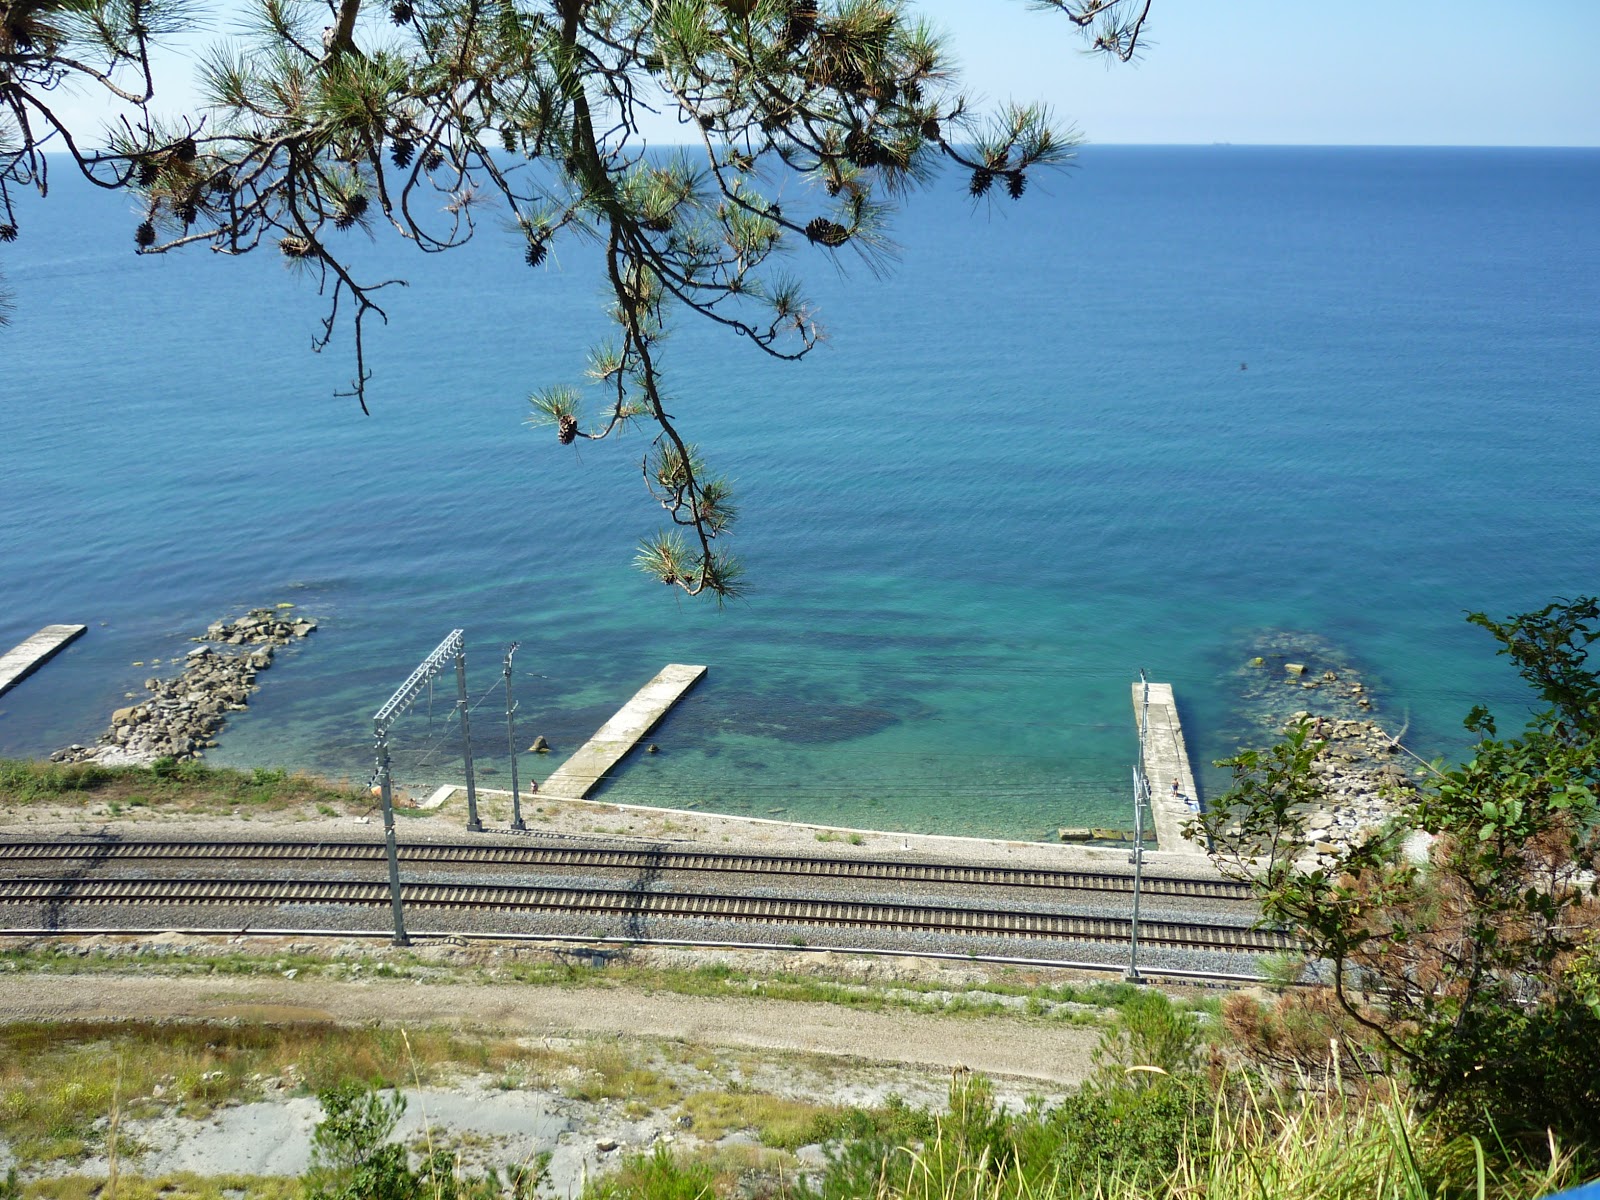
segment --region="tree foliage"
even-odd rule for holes
[[[1584,597],[1499,621],[1474,613],[1469,620],[1489,630],[1545,705],[1519,735],[1501,736],[1494,717],[1480,705],[1464,721],[1476,739],[1469,761],[1435,774],[1392,820],[1346,853],[1334,869],[1313,867],[1305,818],[1321,797],[1311,766],[1319,746],[1303,724],[1281,746],[1228,759],[1236,784],[1222,803],[1195,823],[1215,841],[1225,870],[1256,882],[1266,920],[1292,928],[1327,966],[1338,1001],[1405,1072],[1430,1105],[1506,1131],[1550,1129],[1600,1149],[1600,883],[1600,681],[1587,660],[1589,646],[1600,637],[1600,604]],[[1420,833],[1428,836],[1425,857],[1402,852]]]
[[[150,41],[184,25],[176,0],[0,0],[0,239],[17,236],[9,188],[48,185],[43,148],[56,139],[95,183],[137,190],[144,210],[133,239],[144,254],[198,244],[235,256],[267,246],[312,275],[329,302],[319,349],[347,322],[355,343],[352,394],[366,407],[365,322],[383,318],[382,291],[403,281],[359,277],[348,254],[352,235],[385,227],[426,253],[461,246],[490,214],[511,227],[529,267],[544,265],[560,238],[581,238],[601,248],[615,334],[589,353],[584,380],[535,391],[529,424],[552,427],[561,444],[604,438],[635,423],[653,431],[641,474],[670,527],[644,544],[638,565],[684,592],[730,596],[742,587],[738,564],[720,547],[736,516],[729,485],[679,432],[661,361],[672,316],[690,312],[776,358],[802,358],[822,336],[816,312],[780,259],[793,246],[856,257],[875,270],[891,256],[885,225],[898,200],[945,162],[963,174],[972,197],[1022,197],[1033,170],[1064,161],[1075,139],[1040,106],[1007,105],[980,115],[961,92],[952,55],[931,26],[900,0],[394,0],[387,9],[360,1],[250,0],[251,31],[240,43],[215,46],[199,64],[207,112],[172,123],[151,116]],[[1137,53],[1151,0],[1048,0],[1099,54],[1126,61]],[[91,153],[53,112],[49,95],[70,80],[92,80],[129,106],[107,147]],[[675,114],[687,146],[672,154],[648,148],[641,129],[652,112]]]

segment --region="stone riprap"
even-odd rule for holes
[[[1313,737],[1326,743],[1311,767],[1322,783],[1325,804],[1307,815],[1307,827],[1319,865],[1327,866],[1391,814],[1396,803],[1411,798],[1415,784],[1401,761],[1403,752],[1397,740],[1375,722],[1325,717],[1304,710],[1293,714],[1283,730],[1288,734],[1304,720],[1311,721]]]
[[[183,672],[171,679],[150,678],[144,682],[151,698],[113,711],[110,728],[92,746],[72,745],[51,755],[53,762],[95,761],[109,765],[146,765],[160,758],[186,759],[203,757],[204,749],[216,746],[215,736],[231,713],[245,710],[250,692],[257,690],[256,675],[271,666],[276,648],[304,638],[317,628],[316,620],[286,615],[284,610],[254,609],[237,621],[215,621],[187,655]],[[218,651],[217,646],[252,647],[234,652]]]

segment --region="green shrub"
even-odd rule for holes
[[[406,1147],[388,1140],[406,1107],[405,1097],[397,1092],[386,1098],[378,1090],[346,1083],[319,1093],[325,1115],[313,1133],[312,1165],[304,1178],[305,1200],[451,1200],[532,1200],[547,1170],[550,1156],[544,1153],[530,1166],[508,1168],[504,1179],[494,1170],[482,1175],[463,1175],[458,1157],[448,1150],[436,1150],[426,1155],[416,1171],[409,1168]]]
[[[1170,1082],[1162,1085],[1137,1088],[1091,1089],[1065,1098],[1049,1115],[1048,1123],[1056,1145],[1054,1160],[1064,1180],[1085,1186],[1108,1176],[1162,1178],[1176,1169],[1186,1150],[1195,1154],[1211,1121],[1201,1087]]]
[[[1204,1040],[1192,1014],[1174,1004],[1164,992],[1146,988],[1124,1002],[1091,1057],[1097,1068],[1093,1081],[1099,1086],[1120,1087],[1143,1087],[1164,1076],[1180,1076],[1194,1071],[1200,1064]]]

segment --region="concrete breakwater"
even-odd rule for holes
[[[146,765],[162,757],[181,759],[202,757],[205,749],[216,746],[215,736],[231,713],[246,709],[249,694],[257,689],[256,674],[271,666],[276,648],[304,638],[317,628],[316,620],[286,615],[285,610],[254,609],[238,620],[214,622],[186,657],[184,669],[172,679],[149,678],[145,682],[150,698],[113,711],[110,726],[92,746],[72,745],[50,755],[53,762],[93,761],[109,765]],[[230,653],[216,649],[215,645],[253,647]]]

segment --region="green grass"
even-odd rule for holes
[[[626,1102],[625,1115],[636,1117],[675,1104],[682,1090],[664,1075],[645,1065],[637,1051],[609,1043],[585,1048],[578,1064],[579,1076],[564,1089],[569,1097],[584,1101],[621,1100]]]
[[[103,806],[106,813],[115,817],[131,809],[199,814],[284,811],[298,809],[337,813],[365,811],[372,807],[372,798],[360,789],[278,769],[237,770],[211,767],[199,761],[162,759],[148,767],[109,767],[94,763],[54,763],[43,761],[0,759],[0,807],[15,811],[41,805]]]

